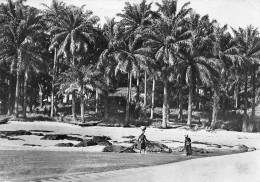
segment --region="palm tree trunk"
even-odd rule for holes
[[[152,99],[151,103],[152,101],[151,108],[151,114],[150,119],[153,119],[154,115],[154,110],[155,96],[155,86],[156,82],[155,81],[155,77],[153,77],[152,93]]]
[[[145,70],[145,76],[144,85],[145,83],[144,88],[144,108],[146,112],[147,100],[147,73]]]
[[[72,116],[74,121],[78,120],[77,119],[76,114],[76,94],[74,89],[72,92]],[[76,59],[75,55],[73,55],[72,65],[75,66],[75,59]]]
[[[106,121],[108,118],[108,95],[105,95],[104,102],[104,117]]]
[[[235,98],[234,100],[235,104],[235,108],[238,109],[239,107],[239,90],[240,86],[239,82],[238,82],[235,88],[235,94],[234,92]]]
[[[217,87],[215,86],[214,85],[215,89],[214,87],[213,102],[213,107],[212,116],[211,129],[216,129],[217,125],[217,117],[219,106],[219,91]]]
[[[167,128],[168,116],[168,78],[167,75],[164,81],[164,88],[163,103],[163,108],[162,115],[163,113],[162,124],[162,128]]]
[[[128,93],[127,97],[126,110],[125,123],[129,122],[130,116],[130,112],[129,114],[130,110],[129,112],[130,107],[131,97],[131,73],[132,72],[128,71]]]
[[[138,66],[137,77],[136,92],[136,103],[139,103],[140,97],[140,66]]]
[[[245,78],[245,89],[244,94],[245,92],[244,97],[244,115],[242,127],[242,131],[245,132],[247,131],[247,124],[248,120],[247,122],[248,117],[247,112],[247,96],[248,98],[247,89],[247,78],[248,80],[247,73],[247,68],[245,68],[245,74],[244,72]]]
[[[76,103],[75,90],[73,90],[72,93],[72,116],[74,121],[78,120],[77,119],[76,114]]]
[[[189,90],[188,106],[188,116],[187,125],[190,126],[191,126],[192,114],[192,110],[193,96],[193,87],[192,83],[190,83]]]
[[[81,109],[81,120],[84,124],[84,115],[85,111],[84,104],[84,98],[83,87],[83,83],[81,86],[80,96],[81,104],[80,103]]]
[[[27,92],[28,78],[28,73],[29,72],[25,71],[24,80],[24,92],[23,107],[23,118],[26,118],[27,104]]]
[[[253,66],[252,75],[252,79],[251,77],[252,81],[252,106],[251,121],[254,122],[255,120],[255,83],[256,71]]]
[[[55,47],[54,54],[54,59],[53,68],[52,83],[51,98],[51,117],[54,117],[55,113],[54,115],[54,110],[55,94],[55,87],[56,75],[56,71],[57,55],[57,50]]]
[[[183,90],[182,85],[180,85],[179,90],[179,112],[178,119],[179,121],[183,121]]]
[[[99,98],[99,95],[97,91],[96,91],[95,104],[95,113],[99,113],[98,112]]]
[[[13,77],[11,73],[10,73],[9,77],[8,86],[8,111],[7,115],[10,116],[13,114],[13,104],[12,106],[13,100],[13,94],[12,90],[13,84]]]
[[[17,61],[18,61],[17,66],[17,72],[16,70],[17,75],[15,76],[17,76],[16,85],[15,102],[15,117],[18,117],[19,115],[19,93],[20,89],[19,91],[20,83],[20,77],[21,61],[22,61],[21,58],[22,60],[21,56],[21,52],[20,48],[17,48],[17,56],[18,54]]]

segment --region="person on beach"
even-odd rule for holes
[[[146,155],[146,142],[149,142],[151,144],[147,139],[145,135],[145,133],[146,127],[144,126],[141,127],[142,133],[138,138],[138,142],[140,142],[140,154],[142,151],[143,150]]]
[[[185,135],[185,140],[184,147],[186,151],[186,156],[188,156],[192,155],[191,143],[191,139],[187,136],[189,135]]]

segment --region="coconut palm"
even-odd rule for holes
[[[110,19],[106,18],[106,22],[103,27],[103,36],[105,40],[105,43],[106,47],[101,54],[97,65],[98,69],[103,73],[105,79],[108,86],[111,85],[112,78],[115,76],[115,69],[117,65],[117,62],[115,58],[116,56],[117,51],[121,46],[123,43],[123,31],[120,26],[116,23],[114,18]],[[104,106],[104,117],[106,121],[108,118],[108,97],[109,91],[108,89],[105,93]]]
[[[47,4],[42,4],[46,9],[43,10],[44,14],[44,19],[48,26],[48,29],[51,29],[52,26],[60,24],[59,23],[60,18],[65,15],[65,13],[66,5],[62,2],[57,1],[59,0],[53,0],[50,6],[46,5]],[[53,117],[55,113],[54,111],[54,107],[55,99],[54,101],[55,91],[55,84],[56,78],[57,72],[56,74],[57,60],[57,49],[58,43],[54,44],[53,43],[51,48],[50,46],[50,51],[54,50],[53,68],[52,73],[52,82],[51,101],[51,116]]]
[[[11,53],[8,51],[15,51],[15,57],[14,61],[16,66],[16,78],[17,76],[16,82],[15,105],[15,114],[17,118],[19,114],[18,112],[19,94],[20,77],[21,71],[21,66],[24,60],[22,53],[22,47],[27,41],[29,39],[35,35],[42,27],[41,17],[37,9],[22,5],[23,1],[19,1],[15,3],[13,1],[9,0],[6,5],[2,5],[1,8],[0,20],[1,28],[1,35],[3,46],[1,46],[2,52],[1,54],[6,54]]]
[[[194,31],[192,36],[190,40],[191,42],[191,46],[183,48],[182,56],[183,58],[180,63],[182,66],[183,72],[186,82],[189,86],[188,107],[188,116],[187,125],[191,126],[192,109],[194,90],[197,84],[205,84],[209,86],[212,84],[214,79],[217,78],[218,73],[215,68],[216,64],[217,64],[215,60],[209,59],[210,53],[209,49],[211,49],[214,36],[214,25],[215,21],[210,22],[208,16],[204,16],[200,18],[198,14],[191,13],[190,18],[189,28]]]
[[[81,104],[81,121],[85,123],[84,118],[85,108],[84,110],[85,101],[84,96],[86,92],[86,90],[95,90],[99,93],[103,94],[103,92],[107,89],[103,78],[99,71],[96,70],[95,67],[91,66],[87,66],[79,64],[80,65],[76,65],[72,66],[66,71],[62,73],[59,79],[61,93],[62,92],[70,93],[73,90],[77,90],[80,96]]]
[[[248,93],[248,77],[249,71],[253,71],[252,72],[252,76],[253,90],[253,97],[255,97],[255,83],[253,80],[255,80],[255,71],[256,73],[255,67],[259,62],[260,48],[259,33],[257,29],[250,25],[246,28],[245,29],[239,28],[238,30],[232,29],[235,36],[234,35],[234,40],[236,43],[239,50],[240,58],[241,56],[243,66],[244,74],[244,105],[244,117],[243,122],[242,131],[246,131],[253,130],[255,123],[254,119],[255,117],[255,101],[253,98],[252,109],[251,121],[252,120],[248,128],[247,114],[248,104],[247,105]],[[250,68],[254,69],[250,70]]]
[[[142,0],[140,4],[131,4],[127,2],[126,1],[125,6],[123,12],[124,13],[119,13],[116,15],[122,18],[120,22],[121,26],[123,26],[125,30],[124,31],[124,35],[125,39],[127,42],[133,40],[146,27],[151,25],[154,18],[158,17],[157,13],[151,10],[152,3],[147,4],[146,0]],[[137,80],[136,89],[137,87],[136,94],[136,100],[137,104],[139,102],[140,90],[140,75],[141,70],[144,66],[139,63],[138,62],[137,69]],[[147,76],[147,72],[145,72],[145,76]],[[141,47],[141,43],[139,46]],[[146,103],[143,104],[146,105]]]
[[[176,1],[163,1],[162,4],[156,4],[159,6],[159,10],[162,14],[161,18],[157,20],[154,20],[153,24],[150,28],[146,29],[144,34],[147,39],[144,46],[150,47],[155,53],[155,58],[159,63],[161,67],[161,77],[164,83],[163,113],[162,127],[165,128],[167,127],[167,123],[169,119],[168,116],[169,115],[168,110],[168,81],[170,74],[172,74],[174,70],[174,65],[176,65],[178,61],[179,53],[179,48],[182,46],[189,46],[190,42],[188,39],[190,35],[190,30],[183,29],[185,22],[185,16],[189,13],[190,9],[188,7],[189,3],[185,4],[177,14],[176,9]]]
[[[80,8],[75,7],[71,6],[67,8],[66,7],[66,11],[65,15],[60,18],[58,24],[51,27],[50,32],[53,37],[50,47],[54,47],[58,43],[60,44],[59,48],[57,52],[57,57],[64,56],[68,60],[68,64],[72,66],[76,66],[76,55],[79,53],[87,53],[94,45],[95,40],[94,25],[98,22],[99,18],[95,16],[92,16],[92,11],[84,11],[84,5]],[[76,91],[72,90],[72,115],[74,120],[76,120],[75,101],[75,92]]]
[[[215,79],[215,83],[212,85],[213,91],[213,107],[212,118],[211,127],[212,129],[216,129],[217,125],[217,115],[219,107],[219,103],[221,84],[224,84],[228,82],[227,77],[228,72],[232,70],[230,69],[241,59],[238,55],[238,50],[234,44],[232,38],[231,34],[227,31],[227,25],[226,25],[222,27],[218,26],[215,26],[214,34],[213,51],[212,53],[214,57],[215,61],[219,62],[218,71],[220,73],[218,79]]]
[[[136,73],[138,70],[138,66],[141,65],[146,65],[148,61],[149,62],[152,62],[151,58],[148,56],[147,52],[147,48],[143,48],[139,46],[143,41],[143,39],[141,35],[139,35],[134,38],[134,40],[129,40],[128,45],[124,42],[122,42],[122,47],[118,48],[116,52],[116,57],[115,57],[118,63],[116,68],[115,69],[116,73],[119,71],[123,72],[128,74],[128,94],[126,108],[126,113],[125,122],[129,122],[130,115],[129,111],[131,99],[131,87],[132,75],[136,75]]]

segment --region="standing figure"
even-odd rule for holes
[[[145,135],[145,132],[146,128],[144,125],[142,128],[141,126],[142,133],[138,138],[138,142],[140,142],[140,153],[141,153],[143,149],[144,153],[146,153],[146,142],[149,142],[150,143],[147,139]]]
[[[187,136],[189,135],[185,135],[185,142],[184,147],[186,151],[186,156],[192,155],[191,143],[191,139]]]

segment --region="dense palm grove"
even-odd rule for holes
[[[99,25],[99,18],[84,7],[69,6],[60,1],[53,0],[51,5],[42,4],[43,9],[38,9],[25,5],[23,1],[8,1],[0,5],[0,97],[3,107],[1,112],[18,117],[21,112],[25,119],[28,111],[32,112],[36,107],[40,108],[44,107],[43,99],[50,98],[50,114],[53,118],[59,110],[58,105],[66,94],[71,96],[71,112],[73,120],[77,120],[77,113],[81,114],[81,119],[84,123],[85,108],[90,98],[96,98],[96,110],[100,109],[105,121],[109,120],[112,104],[110,94],[115,92],[119,87],[127,87],[127,96],[124,100],[125,125],[135,118],[144,119],[149,118],[153,119],[155,106],[162,108],[162,128],[166,128],[169,121],[170,108],[179,109],[178,121],[185,121],[188,126],[192,125],[192,114],[195,108],[207,111],[211,130],[220,127],[218,116],[229,110],[243,110],[243,119],[241,125],[241,131],[251,132],[256,130],[255,106],[259,102],[258,93],[259,87],[257,79],[259,71],[260,45],[259,32],[254,26],[229,30],[227,25],[222,26],[215,20],[211,20],[207,15],[203,16],[192,10],[189,3],[184,4],[177,12],[177,0],[164,0],[160,3],[155,3],[156,10],[152,10],[152,3],[148,3],[144,0],[137,4],[126,3],[122,12],[117,14],[118,23],[114,18],[108,19],[101,29]],[[183,110],[187,110],[187,121],[184,117]],[[131,93],[135,86],[135,94]]]

